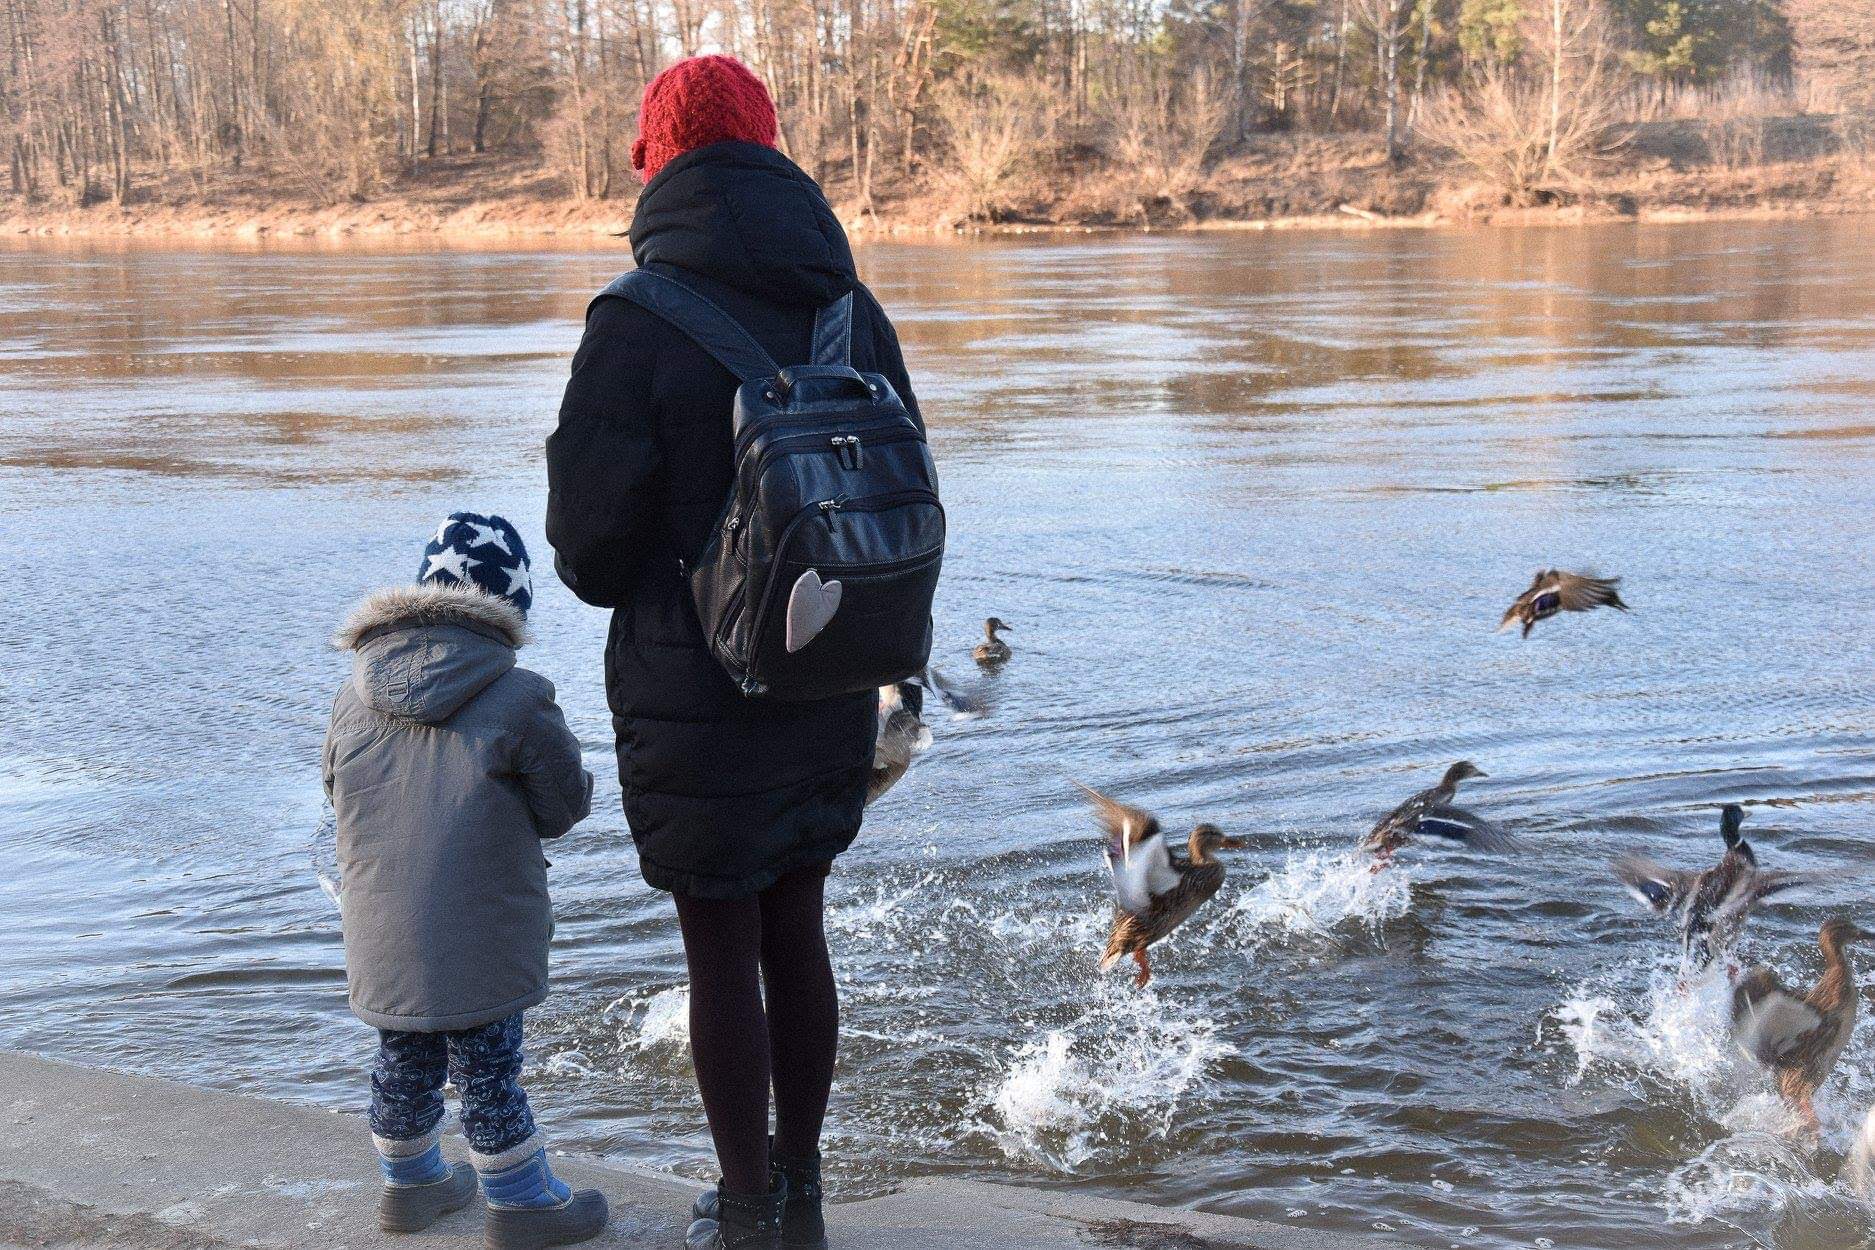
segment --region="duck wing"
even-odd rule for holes
[[[987,688],[981,683],[960,687],[948,681],[934,668],[927,667],[919,676],[917,684],[935,694],[956,719],[972,719],[984,716],[990,709]]]
[[[1123,912],[1143,913],[1150,908],[1155,882],[1163,889],[1174,882],[1174,874],[1160,824],[1151,813],[1119,802],[1080,783],[1076,783],[1093,804],[1106,836],[1103,850],[1113,881],[1117,905]]]
[[[1815,884],[1817,879],[1814,873],[1794,871],[1782,871],[1764,872],[1754,873],[1750,889],[1751,898],[1754,903],[1794,888],[1801,888]]]
[[[1418,820],[1416,832],[1460,842],[1479,850],[1503,853],[1515,849],[1521,844],[1500,827],[1468,810],[1447,804],[1430,807]]]
[[[1580,612],[1606,606],[1626,611],[1629,607],[1621,599],[1617,590],[1621,578],[1602,578],[1591,575],[1559,572],[1555,576],[1554,592],[1558,595],[1560,608],[1567,611]]]
[[[1641,904],[1657,914],[1665,914],[1694,887],[1695,874],[1679,870],[1667,869],[1641,855],[1622,855],[1611,862],[1611,868],[1617,878]]]
[[[1770,969],[1758,966],[1745,975],[1734,990],[1732,1016],[1735,1041],[1746,1054],[1767,1067],[1775,1065],[1814,1042],[1825,1024],[1822,1015],[1801,997],[1788,989]]]

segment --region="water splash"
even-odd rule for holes
[[[645,996],[626,996],[609,1003],[602,1014],[607,1016],[620,1015],[619,1042],[624,1048],[642,1053],[665,1048],[687,1050],[689,1039],[689,1009],[690,987],[684,984],[666,988]]]
[[[1219,1026],[1207,1017],[1182,1017],[1151,991],[1136,992],[1105,981],[1095,988],[1096,1004],[1073,1021],[1013,1050],[983,1097],[989,1119],[977,1130],[993,1139],[1007,1157],[1070,1173],[1095,1159],[1125,1156],[1143,1141],[1167,1136],[1186,1097],[1207,1084],[1214,1064],[1237,1051],[1218,1037]]]
[[[309,839],[308,854],[315,881],[338,915],[342,915],[341,878],[336,849],[337,826],[335,810],[329,800],[323,804],[320,817]]]
[[[1730,1223],[1729,1217],[1750,1216],[1780,1209],[1798,1200],[1827,1201],[1832,1195],[1831,1186],[1812,1173],[1808,1158],[1787,1133],[1778,1131],[1789,1115],[1773,1096],[1748,1101],[1764,1104],[1741,1109],[1740,1124],[1752,1121],[1768,1127],[1743,1127],[1715,1142],[1669,1176],[1664,1190],[1667,1218],[1671,1223],[1695,1225],[1711,1220]]]
[[[1350,921],[1371,932],[1407,913],[1411,904],[1411,877],[1398,864],[1375,872],[1372,858],[1355,851],[1291,851],[1280,870],[1241,893],[1219,923],[1252,944],[1272,938],[1324,935]]]
[[[1717,963],[1683,981],[1676,966],[1653,965],[1637,1011],[1624,1006],[1611,989],[1583,984],[1551,1013],[1576,1055],[1578,1084],[1594,1072],[1635,1090],[1648,1079],[1663,1080],[1691,1094],[1716,1119],[1736,1095],[1742,1064],[1730,1037],[1731,980],[1725,968]]]

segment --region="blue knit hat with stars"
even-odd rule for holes
[[[525,614],[532,606],[531,564],[517,528],[501,516],[456,511],[443,521],[426,547],[417,580],[423,584],[471,586],[508,601]]]

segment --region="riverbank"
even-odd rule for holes
[[[365,1127],[354,1117],[0,1051],[0,1116],[4,1116],[9,1149],[0,1153],[0,1250],[85,1247],[89,1250],[329,1250],[476,1242],[481,1218],[473,1206],[417,1238],[385,1236],[375,1226],[375,1183]],[[1071,1247],[1109,1247],[1124,1250],[1392,1250],[1393,1243],[1115,1201],[956,1180],[928,1180],[879,1198],[831,1207],[833,1244],[880,1250],[1061,1250]],[[594,1159],[562,1158],[555,1167],[575,1187],[600,1187],[611,1203],[612,1225],[593,1246],[677,1246],[698,1186],[677,1178]],[[466,1149],[458,1139],[445,1145],[452,1158]]]
[[[1749,140],[1717,141],[1709,127],[1681,120],[1635,125],[1590,181],[1549,190],[1540,204],[1512,206],[1451,161],[1420,157],[1394,168],[1364,136],[1260,136],[1215,162],[1179,196],[1140,197],[1115,171],[1090,164],[1067,176],[1038,178],[1011,196],[1009,209],[993,222],[963,221],[941,187],[915,186],[864,205],[839,194],[840,180],[830,178],[838,211],[857,237],[915,237],[1136,230],[1423,228],[1456,225],[1562,225],[1614,221],[1669,222],[1813,217],[1875,212],[1875,154],[1841,139],[1836,118],[1799,116],[1756,120]],[[378,240],[403,238],[473,244],[566,239],[623,246],[634,205],[633,195],[582,201],[569,199],[556,176],[529,162],[507,157],[442,159],[398,180],[370,200],[326,203],[283,186],[265,171],[143,178],[129,205],[70,206],[0,197],[0,236],[252,241],[269,239]]]

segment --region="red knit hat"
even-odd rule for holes
[[[735,140],[775,147],[778,127],[775,105],[764,83],[740,61],[725,55],[704,55],[680,61],[658,74],[645,88],[639,118],[639,137],[632,149],[632,164],[648,183],[666,163],[685,152],[714,143]]]

